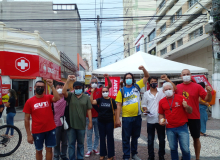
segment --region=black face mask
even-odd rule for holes
[[[44,89],[42,88],[36,88],[36,92],[38,95],[42,95],[44,91]]]
[[[156,88],[158,84],[157,83],[154,83],[150,84],[150,88],[151,87],[155,89]]]

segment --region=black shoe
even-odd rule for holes
[[[154,157],[148,157],[148,160],[155,160]]]
[[[165,160],[164,157],[165,156],[159,156],[159,160]]]

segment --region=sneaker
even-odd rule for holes
[[[99,155],[100,154],[98,150],[93,150],[93,152],[97,155]]]
[[[148,160],[155,160],[154,157],[148,157]]]
[[[165,156],[159,156],[159,160],[165,160],[164,157]]]
[[[132,158],[132,160],[141,160],[137,155],[136,153]]]
[[[89,151],[85,154],[85,158],[86,156],[87,158],[91,156],[92,152],[93,151]]]

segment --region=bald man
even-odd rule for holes
[[[207,93],[199,84],[191,82],[191,74],[190,70],[186,69],[185,69],[181,71],[181,76],[184,82],[176,86],[177,88],[176,93],[183,96],[187,99],[189,106],[193,107],[191,108],[193,109],[191,114],[188,114],[188,126],[192,137],[194,142],[194,146],[196,158],[196,160],[199,160],[200,156],[201,144],[199,139],[200,137],[200,128],[201,128],[200,124],[200,120],[199,101],[199,97],[208,102],[210,102],[212,98],[212,94],[211,93],[212,89],[210,86],[206,86]]]

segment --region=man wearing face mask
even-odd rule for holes
[[[145,114],[147,114],[147,123],[148,143],[148,153],[149,157],[148,160],[154,160],[155,155],[154,154],[154,143],[155,133],[155,129],[157,130],[157,134],[159,142],[159,153],[158,151],[159,156],[159,160],[164,160],[165,150],[165,126],[163,126],[159,125],[158,115],[159,101],[166,96],[165,95],[163,92],[163,89],[159,88],[157,88],[158,84],[158,78],[156,77],[150,77],[148,78],[148,82],[150,85],[150,90],[146,91],[144,94],[142,101],[142,107],[144,111]],[[175,84],[174,84],[170,81],[166,75],[163,75],[162,74],[161,79],[171,83],[172,84],[175,89]]]
[[[144,75],[143,79],[142,79],[135,84],[134,81],[134,77],[132,73],[126,73],[124,76],[123,81],[126,86],[120,89],[118,93],[115,101],[117,102],[116,123],[116,126],[119,127],[121,126],[120,117],[121,107],[122,109],[122,133],[123,151],[124,153],[123,158],[124,160],[128,160],[132,154],[132,160],[139,160],[141,159],[137,156],[138,138],[140,137],[142,120],[141,115],[142,112],[140,102],[141,102],[140,93],[140,89],[144,87],[149,77],[149,73],[147,71],[144,67],[145,66],[139,66],[139,70],[143,71]]]
[[[84,140],[85,136],[86,120],[86,114],[88,115],[89,121],[88,130],[92,129],[92,116],[91,112],[92,106],[90,100],[90,99],[87,95],[82,93],[83,84],[80,82],[76,81],[76,77],[73,75],[69,75],[67,81],[64,86],[62,92],[65,98],[69,105],[69,113],[70,127],[67,131],[68,143],[68,147],[69,159],[72,160],[83,160],[84,158]],[[67,92],[70,80],[76,82],[73,84],[74,92]],[[77,141],[77,159],[75,153],[75,147]]]
[[[201,144],[199,139],[200,137],[200,120],[199,101],[198,102],[199,96],[207,102],[210,102],[212,98],[212,93],[211,95],[212,89],[210,86],[206,86],[207,93],[199,84],[191,82],[191,73],[188,69],[184,69],[181,74],[182,80],[183,78],[183,83],[176,86],[177,88],[176,93],[183,96],[188,100],[188,104],[192,107],[193,111],[192,114],[188,114],[188,126],[192,137],[194,141],[194,146],[196,158],[196,160],[198,160],[200,157]]]
[[[68,160],[67,155],[66,157],[67,151],[67,130],[65,130],[63,129],[63,125],[60,119],[64,114],[65,109],[66,105],[66,100],[65,102],[64,97],[62,93],[62,90],[64,86],[64,83],[58,82],[56,86],[56,89],[60,97],[60,100],[54,103],[54,119],[56,126],[56,146],[54,148],[54,160],[59,160],[61,158],[63,160]],[[61,143],[61,148],[60,146]]]
[[[180,148],[182,152],[182,156],[183,160],[190,160],[189,138],[189,134],[187,125],[188,119],[187,114],[191,114],[192,112],[192,107],[191,107],[187,104],[187,100],[184,96],[176,94],[174,94],[174,90],[173,85],[169,82],[167,82],[163,84],[163,91],[166,96],[166,97],[159,101],[159,112],[158,110],[159,115],[159,122],[161,126],[165,126],[166,124],[166,131],[170,149],[171,153],[171,156],[172,160],[179,160],[178,151],[178,140],[179,142]]]
[[[90,130],[87,129],[86,131],[87,133],[87,148],[88,150],[86,154],[85,153],[85,157],[90,157],[93,151],[96,155],[99,155],[99,151],[97,150],[99,143],[99,138],[98,121],[98,113],[94,108],[98,107],[97,105],[93,105],[93,108],[91,109],[92,115],[93,128]],[[94,89],[93,98],[96,99],[101,98],[102,96],[102,88],[98,88],[98,83],[97,78],[93,78],[92,77],[90,85],[92,87],[84,93],[87,94],[89,97],[91,94],[91,89]],[[112,86],[112,84],[109,78],[109,75],[107,74],[102,75],[106,78],[107,78],[108,84],[108,86],[106,87],[111,88]],[[88,127],[89,123],[88,115],[86,119],[86,124]],[[93,132],[93,130],[95,135],[94,140],[94,145],[92,142]]]
[[[52,89],[53,95],[44,95],[45,85],[43,81],[37,81],[34,88],[35,90],[35,96],[34,96],[26,101],[23,111],[25,114],[25,126],[27,134],[27,139],[28,143],[32,144],[34,143],[35,144],[36,152],[36,160],[42,160],[43,154],[42,156],[43,145],[45,141],[46,151],[46,160],[52,160],[52,147],[56,147],[56,140],[55,131],[56,125],[54,121],[53,111],[52,110],[51,103],[56,102],[60,99],[60,97],[53,84],[53,80],[50,79],[46,80],[47,83],[50,87]],[[32,118],[32,129],[30,129],[30,115]]]

